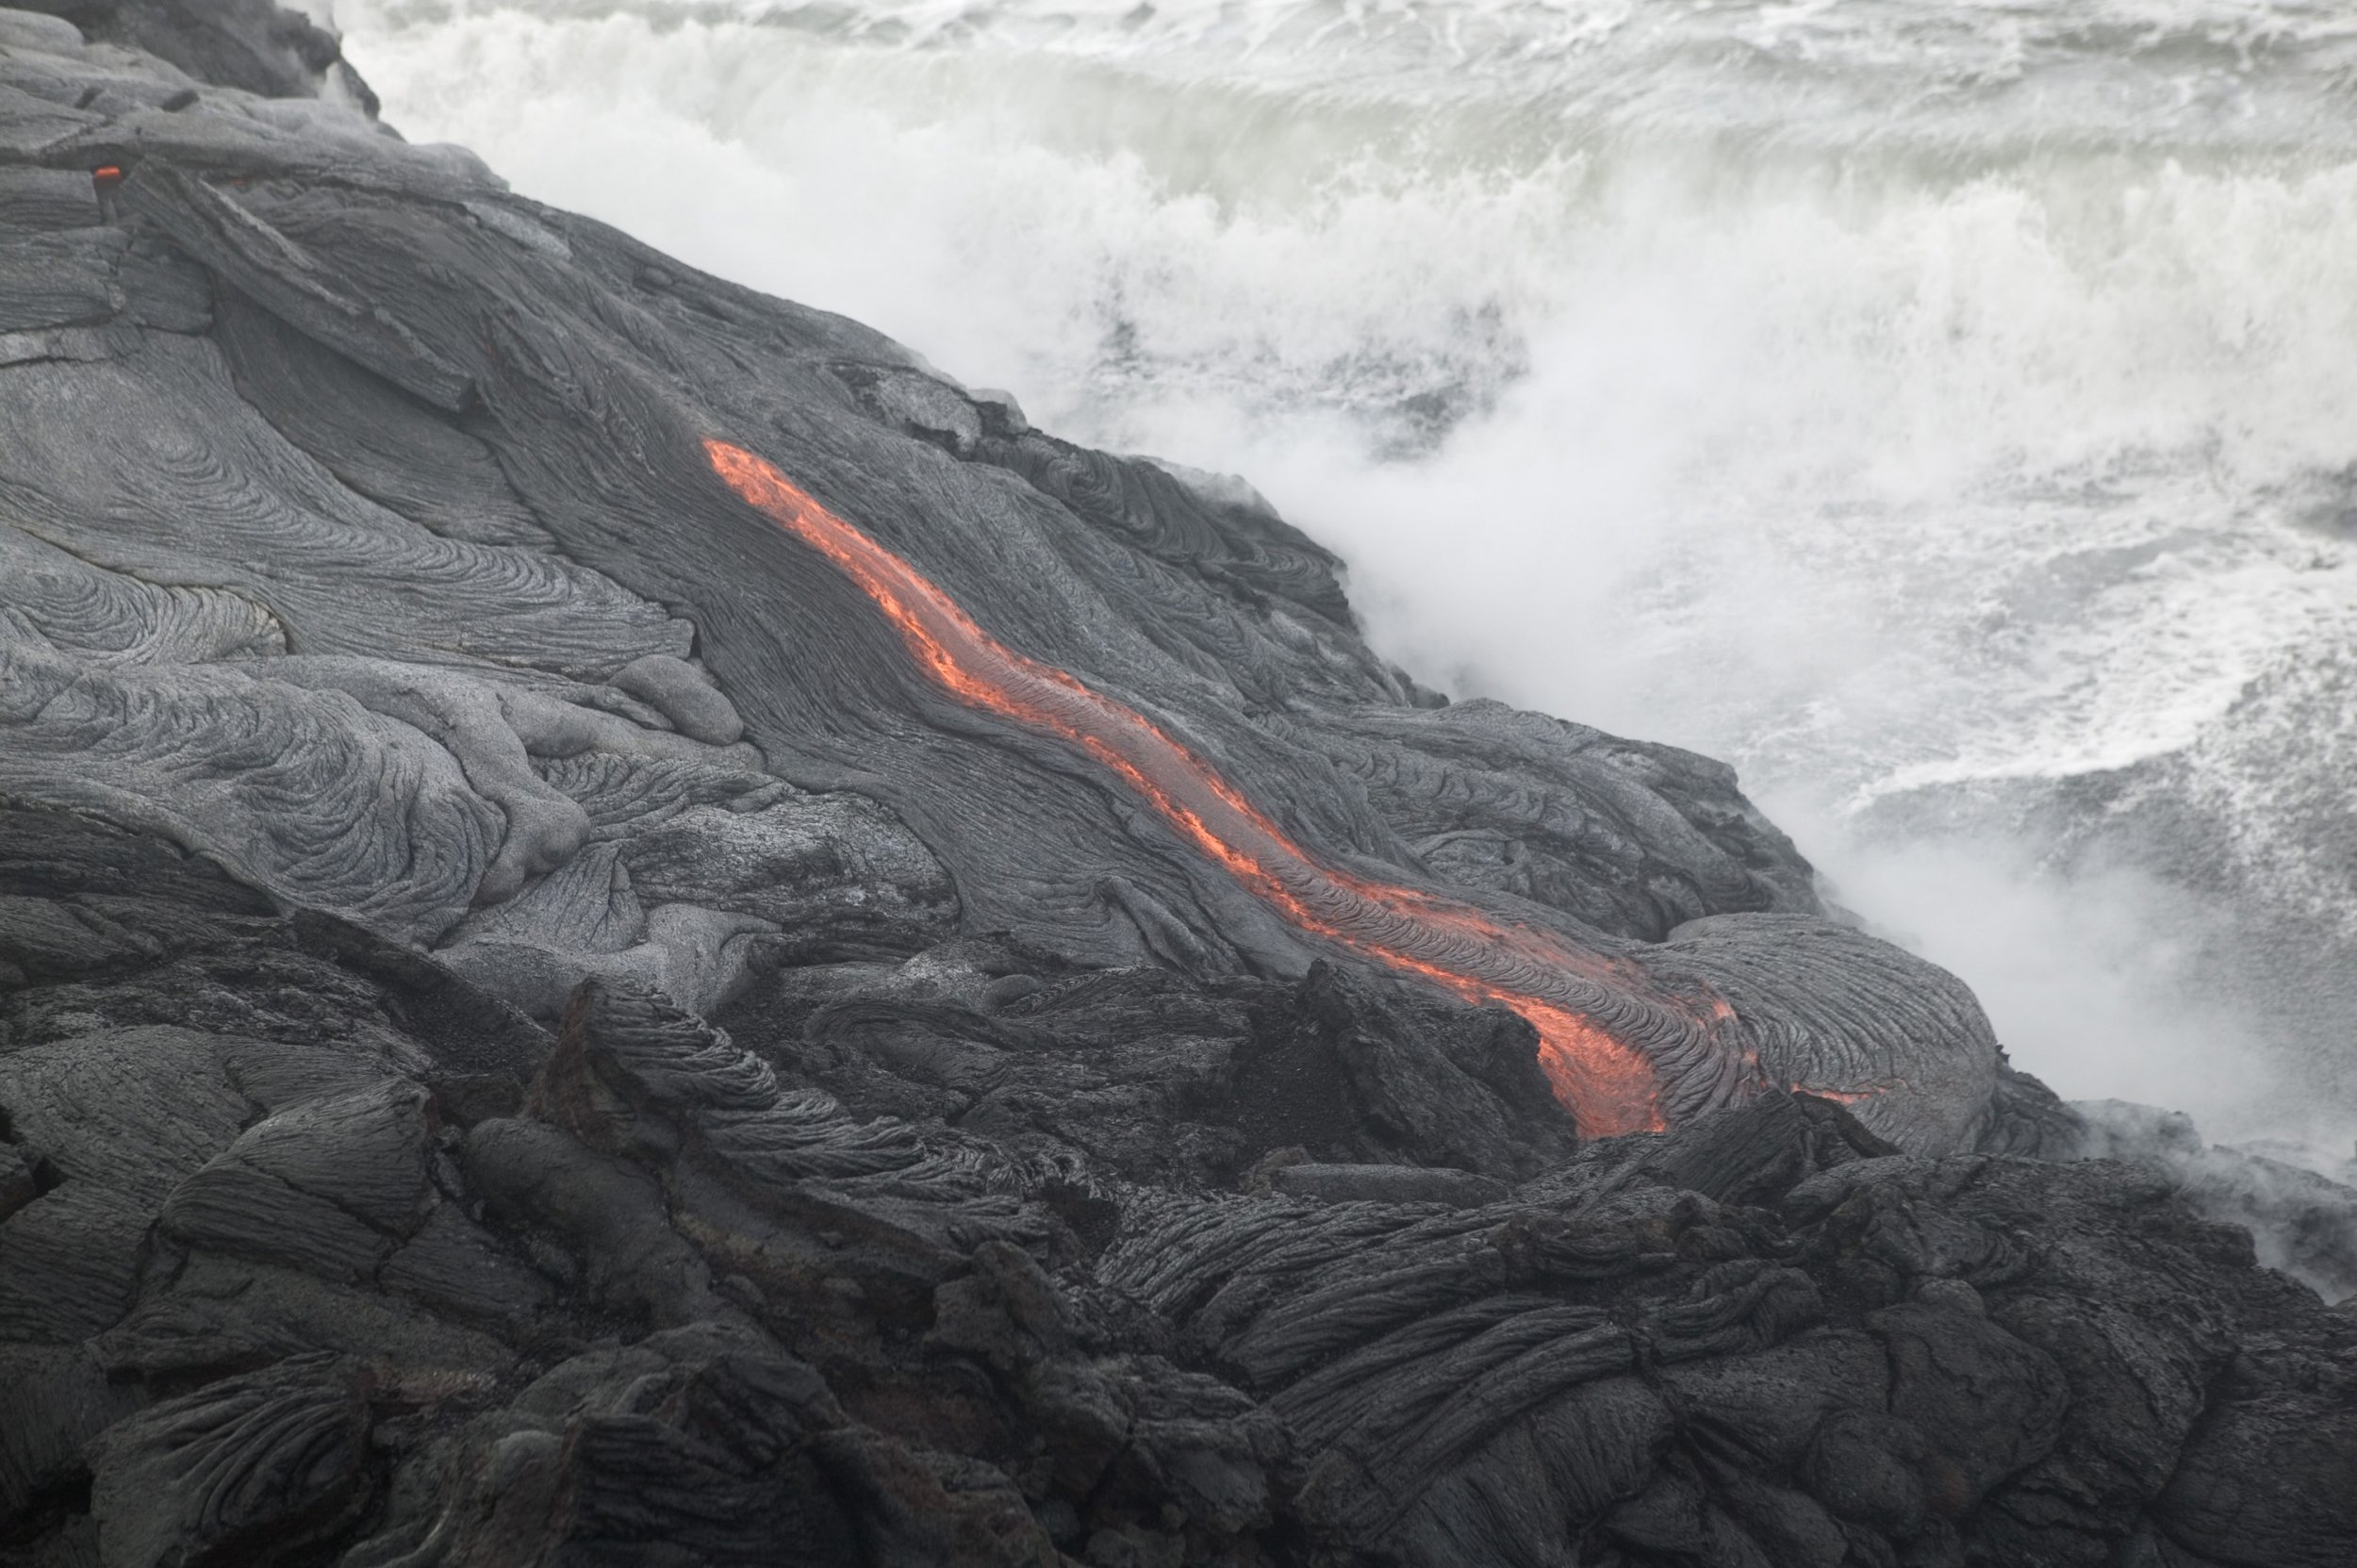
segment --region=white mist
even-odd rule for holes
[[[1972,982],[2019,1061],[2065,1092],[2184,1105],[2215,1133],[2345,1140],[2357,1116],[2357,1047],[2331,1007],[2301,1004],[2352,929],[2349,878],[2320,853],[2357,745],[2328,690],[2300,705],[2252,698],[2357,650],[2357,133],[2333,93],[2337,24],[2313,11],[2218,0],[2074,0],[2027,12],[1925,5],[1642,8],[1615,4],[1044,6],[879,5],[837,13],[635,5],[344,3],[347,48],[406,133],[470,143],[528,194],[603,217],[712,271],[873,323],[970,384],[1014,388],[1038,421],[1073,437],[1241,472],[1353,564],[1353,592],[1384,649],[1431,680],[1729,757],[1858,913]],[[2194,807],[2186,831],[2231,894],[2207,899],[2117,855],[2060,858],[2040,808],[2056,785],[2162,769]],[[2236,993],[2233,929],[2299,921],[2321,945]]]

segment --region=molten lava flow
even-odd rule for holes
[[[1556,1093],[1590,1137],[1664,1128],[1658,1081],[1648,1059],[1572,1006],[1536,993],[1550,979],[1623,989],[1638,979],[1625,965],[1578,949],[1551,933],[1508,925],[1472,906],[1421,891],[1375,882],[1322,866],[1185,746],[1134,710],[1095,692],[1069,674],[1007,649],[905,561],[815,501],[770,464],[736,446],[714,439],[705,444],[711,465],[742,499],[832,562],[879,605],[929,676],[962,703],[1066,739],[1123,780],[1169,824],[1296,927],[1366,959],[1428,979],[1469,1001],[1503,1003],[1529,1021],[1541,1038],[1541,1061]]]

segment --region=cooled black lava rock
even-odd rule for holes
[[[1637,1050],[1671,1120],[1789,1083],[1842,1091],[1869,1124],[1920,1150],[1961,1147],[1985,1131],[2000,1055],[1976,1003],[1952,977],[1826,917],[1805,865],[1714,762],[1487,702],[1439,703],[1360,638],[1330,557],[1240,487],[1061,443],[855,324],[699,276],[602,226],[519,200],[465,153],[404,145],[353,110],[207,84],[191,100],[173,68],[28,16],[0,60],[0,168],[24,192],[0,255],[0,552],[16,612],[1,629],[0,786],[165,832],[278,896],[439,950],[472,979],[543,1017],[586,975],[631,980],[708,1011],[770,963],[908,955],[950,933],[1000,933],[1079,963],[1284,980],[1393,949],[1449,974],[1464,932],[1413,915],[1429,899],[1590,960],[1566,1004]],[[744,445],[902,557],[1004,644],[1142,715],[1341,882],[1396,890],[1329,930],[1273,903],[1081,745],[948,691],[857,582],[733,493],[705,458],[708,437]]]
[[[2357,1559],[2357,1319],[2254,1263],[2248,1233],[2197,1217],[2152,1168],[2041,1157],[2174,1147],[2012,1074],[1956,982],[1826,916],[1805,865],[1716,763],[1488,703],[1446,703],[1375,657],[1356,632],[1333,560],[1238,487],[1063,443],[855,324],[703,278],[603,227],[516,199],[464,152],[404,145],[355,110],[266,94],[316,89],[333,56],[281,12],[126,0],[88,24],[0,10],[0,1561],[46,1564],[1071,1563],[2341,1565]],[[1679,998],[1713,1024],[1656,1054],[1674,1132],[1587,1142],[1550,1091],[1531,1023],[1328,939],[1262,898],[1083,746],[954,699],[855,581],[742,503],[703,463],[706,437],[755,449],[912,563],[1000,640],[1149,718],[1338,874],[1467,909],[1595,956],[1601,994]],[[2176,1150],[2161,1166],[2302,1230],[2290,1262],[2323,1279],[2346,1262],[2344,1189]],[[1853,1108],[1779,1089],[1801,1072],[1866,1088]]]
[[[374,94],[342,58],[338,38],[300,12],[268,0],[30,0],[21,10],[59,18],[93,41],[130,46],[185,72],[191,81],[239,89],[267,97],[290,98],[334,92],[371,118],[378,108]]]
[[[0,1005],[0,1098],[16,1169],[0,1235],[0,1551],[22,1562],[1312,1563],[2346,1563],[2357,1541],[2357,1319],[2252,1263],[2248,1234],[2195,1217],[2159,1177],[2118,1163],[1901,1155],[1830,1102],[1775,1094],[1679,1131],[1577,1146],[1534,1079],[1528,1036],[1437,1028],[1431,1002],[1321,972],[1301,982],[1195,981],[1160,968],[1064,971],[1002,946],[954,941],[909,961],[798,967],[737,1006],[756,1050],[652,992],[585,982],[554,1034],[409,950],[329,916],[288,913],[173,846],[79,816],[0,812],[0,916],[25,975]],[[1402,1082],[1449,1089],[1455,1115],[1415,1116],[1383,1092]]]

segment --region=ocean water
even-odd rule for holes
[[[1970,980],[2018,1061],[2072,1097],[2120,1097],[2191,1110],[2214,1136],[2304,1141],[2322,1164],[2347,1158],[2357,1111],[2357,6],[2233,0],[1180,0],[760,4],[760,0],[336,0],[348,53],[410,138],[469,143],[525,193],[607,219],[711,271],[876,324],[967,384],[1013,389],[1036,421],[1077,438],[1242,474],[1351,563],[1353,592],[1379,646],[1430,681],[1727,757],[1862,917]]]

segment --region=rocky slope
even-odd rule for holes
[[[1643,1128],[1795,1084],[1850,1097],[1877,1130],[1924,1149],[1966,1144],[1983,1126],[1998,1056],[1977,1006],[1953,980],[1822,916],[1805,867],[1715,763],[1485,703],[1446,704],[1378,661],[1356,633],[1330,558],[1241,487],[1060,443],[857,325],[698,276],[601,226],[518,200],[461,151],[407,147],[350,108],[195,86],[140,57],[21,23],[14,84],[19,289],[8,295],[0,481],[21,603],[5,646],[14,686],[0,786],[163,832],[280,897],[448,953],[452,966],[543,1017],[585,974],[632,978],[706,1012],[773,958],[908,954],[951,931],[1008,933],[1085,963],[1288,977],[1336,957],[1413,971],[1531,1020],[1558,1089],[1597,1132]],[[964,648],[1008,679],[1072,683],[1135,751],[1113,766],[1039,716],[946,682],[860,580],[788,526],[775,497],[796,498],[971,627]]]
[[[0,1555],[39,1563],[1082,1562],[2343,1564],[2357,1555],[2357,1319],[2254,1263],[2249,1234],[2197,1217],[2153,1170],[2036,1157],[2166,1143],[2116,1115],[2096,1126],[2011,1072],[1963,986],[1830,915],[1793,849],[1708,760],[1420,688],[1360,639],[1331,559],[1236,483],[1071,447],[858,325],[707,279],[602,226],[517,199],[468,155],[392,137],[322,39],[281,12],[128,4],[77,21],[0,10]],[[2339,1188],[2283,1181],[2250,1201],[2313,1218],[2287,1263],[2357,1274]]]

